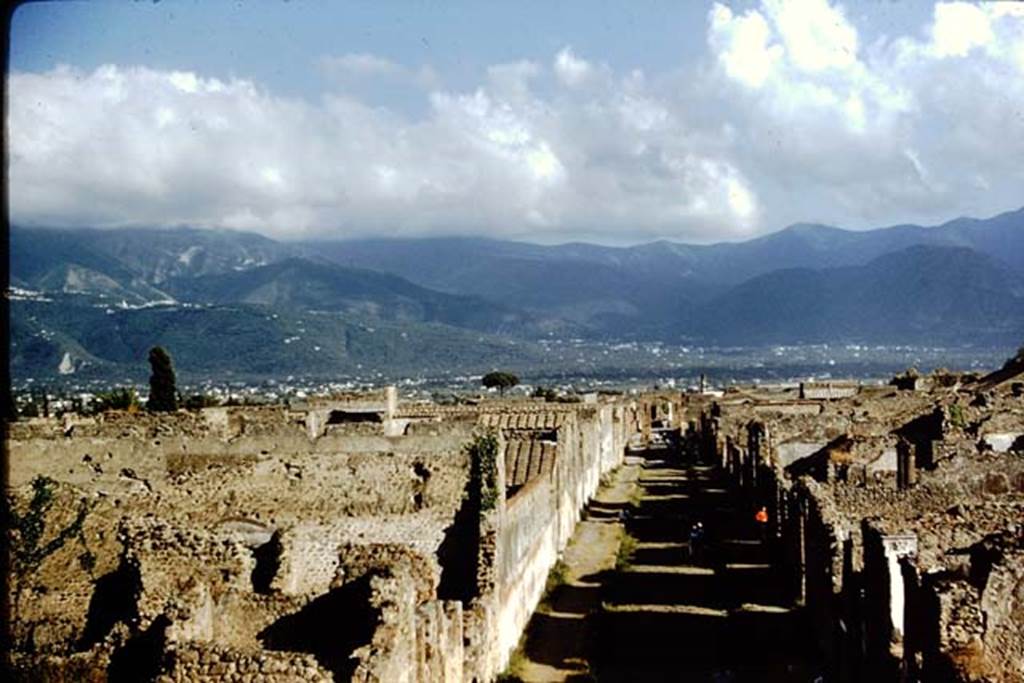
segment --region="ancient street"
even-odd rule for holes
[[[618,471],[614,484],[601,490],[591,507],[589,520],[583,522],[565,555],[567,581],[536,614],[527,632],[525,658],[515,675],[526,681],[552,681],[594,678],[603,681],[667,680],[718,681],[811,681],[817,673],[812,648],[803,633],[800,613],[794,610],[773,564],[770,550],[760,539],[753,518],[754,511],[728,487],[723,473],[715,467],[683,463],[666,449],[649,449]],[[691,557],[688,539],[689,524],[699,521],[706,527],[706,539]],[[614,527],[622,527],[635,544],[630,559],[622,558],[615,568],[619,536]]]

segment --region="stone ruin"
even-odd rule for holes
[[[648,437],[653,420],[667,420],[679,396],[609,397],[578,404],[488,400],[472,406],[400,405],[392,391],[289,406],[216,408],[159,415],[110,412],[89,418],[33,419],[8,425],[9,493],[24,514],[37,476],[56,480],[44,541],[71,525],[84,504],[87,510],[80,532],[30,571],[12,575],[7,590],[10,618],[6,681],[491,681],[504,669],[554,566],[602,475],[621,464],[629,440]]]
[[[690,396],[684,409],[689,423],[683,442],[690,454],[721,465],[750,501],[769,506],[772,531],[793,600],[804,606],[819,648],[829,663],[827,681],[1024,681],[1024,406],[1021,369],[1005,368],[986,377],[926,378],[912,386],[864,387],[847,396],[801,391],[744,391],[713,400],[702,396]]]
[[[13,576],[7,591],[12,610],[7,680],[38,681],[491,681],[503,671],[545,589],[545,583],[603,475],[621,464],[628,444],[647,442],[653,430],[680,428],[670,443],[683,456],[722,466],[752,510],[767,505],[774,544],[790,596],[811,624],[809,645],[826,655],[828,681],[1024,681],[1024,386],[1018,369],[982,376],[928,378],[912,387],[874,387],[835,383],[788,389],[753,388],[711,393],[599,397],[578,405],[497,399],[456,406],[397,402],[394,393],[264,408],[216,408],[162,415],[112,413],[60,422],[43,419],[12,423],[8,436],[11,493],[24,510],[37,475],[58,481],[46,522],[51,534],[69,525],[87,501],[82,531],[28,574]],[[79,561],[85,545],[96,560],[89,567]]]

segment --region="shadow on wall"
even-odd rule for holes
[[[124,624],[133,630],[132,635],[112,653],[106,671],[106,680],[112,683],[121,683],[154,681],[163,668],[166,633],[171,621],[164,615],[157,616],[144,631],[136,631],[134,626],[138,620],[137,598],[141,588],[141,579],[136,566],[122,562],[117,569],[98,578],[91,596],[84,629],[76,647],[77,652],[86,652],[107,638],[117,624]],[[101,673],[95,672],[77,672],[91,680]],[[44,675],[43,680],[49,680],[48,676]]]
[[[134,683],[154,681],[162,669],[166,631],[170,624],[169,617],[160,614],[147,629],[132,636],[125,645],[112,655],[107,673],[109,683]]]
[[[381,614],[370,605],[372,573],[366,575],[320,596],[295,613],[282,617],[259,633],[257,637],[267,650],[310,653],[321,666],[331,671],[335,681],[349,681],[357,663],[350,657],[355,649],[370,642]]]
[[[479,533],[480,514],[479,492],[471,477],[465,488],[462,503],[451,524],[445,531],[445,536],[437,552],[438,561],[441,567],[441,576],[437,593],[440,600],[461,600],[465,606],[479,594],[477,582],[477,562],[480,543]]]
[[[88,609],[85,628],[78,646],[78,651],[86,651],[104,639],[118,622],[133,623],[138,616],[137,606],[135,600],[141,586],[141,580],[137,569],[129,565],[122,563],[116,570],[97,578]]]
[[[261,545],[252,550],[255,561],[255,565],[251,573],[251,581],[254,592],[262,594],[269,594],[274,579],[280,567],[282,548],[280,532],[275,532],[267,543]]]

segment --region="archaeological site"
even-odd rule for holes
[[[403,399],[392,389],[269,406],[215,407],[161,414],[123,411],[13,421],[7,431],[9,526],[6,681],[370,681],[395,682],[527,680],[952,681],[1024,682],[1024,362],[1019,358],[988,374],[901,375],[885,386],[843,382],[741,387],[714,392],[585,393],[575,402],[485,397],[450,406]]]

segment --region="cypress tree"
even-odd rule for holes
[[[152,348],[149,353],[149,361],[151,366],[150,387],[150,394],[147,406],[150,411],[172,411],[177,410],[177,395],[175,374],[169,354],[161,347],[157,346]]]

